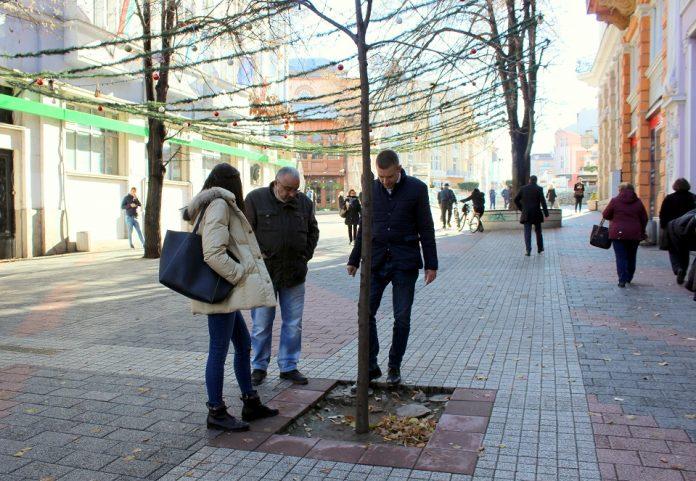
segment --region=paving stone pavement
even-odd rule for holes
[[[636,283],[623,291],[616,287],[612,252],[588,247],[587,238],[596,214],[570,218],[564,228],[546,232],[546,253],[524,258],[521,232],[495,232],[471,235],[439,234],[438,243],[441,266],[437,281],[427,288],[419,281],[413,312],[412,332],[402,371],[406,382],[421,385],[497,389],[497,397],[474,477],[340,463],[210,447],[206,444],[215,433],[205,430],[203,371],[207,347],[206,319],[191,315],[187,301],[159,286],[156,280],[157,263],[126,252],[86,254],[0,264],[0,420],[0,479],[123,479],[273,479],[303,480],[326,479],[566,480],[633,479],[695,479],[691,464],[667,472],[651,454],[664,451],[662,444],[643,441],[657,435],[674,436],[662,456],[690,456],[696,439],[696,348],[695,305],[690,294],[674,284],[665,254],[654,248],[640,248]],[[348,243],[337,236],[322,239],[308,281],[301,369],[313,377],[354,380],[356,364],[356,308],[358,281],[344,274]],[[386,367],[392,320],[388,293],[377,323],[384,346],[379,361]],[[612,415],[650,418],[658,431],[620,430]],[[273,367],[261,394],[268,398],[285,387]],[[228,404],[240,408],[231,368],[225,390]]]

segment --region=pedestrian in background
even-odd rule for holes
[[[690,191],[690,183],[684,178],[679,178],[672,185],[674,192],[666,196],[663,202],[659,213],[660,227],[662,229],[661,236],[667,237],[667,230],[669,222],[680,217],[696,207],[696,198]],[[677,284],[683,284],[689,264],[689,251],[684,249],[677,249],[676,246],[669,246],[669,253],[672,269],[677,278]]]
[[[531,236],[532,226],[534,226],[538,253],[540,254],[544,251],[544,247],[542,229],[541,225],[549,215],[547,206],[542,187],[537,185],[537,177],[532,175],[528,184],[520,189],[514,200],[517,209],[521,211],[520,223],[524,225],[525,255],[530,257],[531,249]]]
[[[582,181],[578,181],[574,186],[575,211],[576,212],[582,212],[582,202],[584,197],[585,189],[584,183]]]
[[[456,197],[453,191],[449,188],[451,184],[445,183],[438,195],[438,202],[441,212],[441,219],[443,230],[451,226],[451,221],[453,206],[456,202]]]
[[[603,218],[610,221],[609,234],[615,253],[618,278],[618,286],[622,288],[628,283],[632,282],[636,268],[637,251],[640,241],[648,237],[645,231],[648,219],[646,210],[642,202],[635,193],[634,186],[627,182],[619,184],[619,194],[611,200],[603,212]]]
[[[351,189],[345,199],[345,206],[346,212],[345,223],[348,227],[349,243],[350,245],[357,237],[357,231],[360,223],[361,209],[361,204],[355,190]]]
[[[401,383],[401,363],[406,350],[410,331],[411,311],[415,293],[415,285],[421,268],[425,267],[425,285],[435,281],[438,267],[434,227],[427,186],[416,177],[408,176],[400,165],[398,156],[393,150],[384,150],[378,154],[376,161],[378,177],[373,184],[373,203],[374,213],[372,229],[372,250],[370,306],[369,380],[383,376],[378,364],[379,342],[375,317],[380,305],[384,291],[388,284],[392,283],[392,299],[394,320],[392,342],[389,357],[387,384],[393,387]],[[354,277],[361,263],[361,244],[362,228],[360,230],[347,264],[347,273]]]
[[[183,211],[184,219],[193,225],[201,215],[199,232],[202,237],[203,254],[205,261],[215,272],[235,286],[226,299],[214,305],[192,300],[192,309],[195,314],[208,314],[209,348],[205,377],[208,400],[207,427],[229,431],[245,431],[249,429],[248,421],[277,415],[279,411],[263,405],[257,393],[252,387],[250,359],[251,341],[241,310],[262,306],[275,306],[275,298],[269,275],[260,255],[260,250],[247,219],[243,213],[244,205],[241,179],[239,171],[227,163],[214,166],[200,193],[195,196]],[[234,372],[243,397],[242,422],[229,414],[223,398],[224,368],[230,342],[234,345]]]
[[[121,209],[125,210],[125,219],[129,243],[131,249],[134,249],[132,238],[133,229],[135,229],[143,246],[144,246],[144,238],[137,219],[138,215],[138,208],[142,205],[137,196],[137,189],[133,186],[128,194],[122,199]]]
[[[504,209],[508,210],[510,199],[510,191],[508,187],[506,186],[501,192],[501,197],[503,198],[504,204]]]
[[[546,197],[548,200],[548,207],[551,208],[555,208],[557,196],[555,188],[553,185],[549,185],[547,190]]]
[[[312,202],[302,193],[298,191],[300,184],[300,174],[296,168],[283,167],[278,172],[274,181],[267,187],[259,188],[249,193],[245,201],[245,214],[255,233],[279,303],[282,321],[277,361],[280,371],[280,378],[289,380],[296,384],[308,384],[308,379],[297,369],[301,353],[302,321],[305,297],[305,282],[309,261],[313,256],[319,237],[319,231]],[[259,385],[265,379],[271,356],[273,324],[277,308],[268,306],[252,309],[252,332],[253,360],[252,384]]]
[[[496,209],[496,192],[494,187],[492,186],[489,192],[489,196],[490,206],[491,209]]]

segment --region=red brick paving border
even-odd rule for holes
[[[212,446],[311,458],[332,461],[473,475],[485,432],[488,425],[496,394],[494,390],[459,388],[454,391],[437,426],[433,435],[425,448],[420,448],[383,444],[365,444],[327,439],[282,435],[277,434],[293,420],[306,412],[338,383],[334,380],[314,379],[306,386],[292,386],[277,394],[268,404],[280,409],[281,417],[251,423],[251,431],[243,433],[225,433],[209,441]],[[684,439],[671,433],[671,439]]]
[[[599,403],[596,395],[588,395],[588,402],[595,440],[600,471],[603,480],[610,481],[696,481],[696,443],[691,442],[689,436],[684,430],[659,428],[653,416],[642,416],[627,414],[620,405]]]

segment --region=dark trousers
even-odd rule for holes
[[[209,405],[213,407],[220,406],[223,402],[224,368],[230,342],[234,345],[234,369],[241,394],[252,394],[250,358],[251,342],[249,333],[241,313],[237,312],[208,315],[208,324],[210,337],[208,358],[206,366],[205,377]]]
[[[504,202],[504,209],[508,209],[509,205],[509,199],[505,198],[503,198]]]
[[[617,271],[619,282],[631,282],[633,278],[636,268],[636,264],[637,252],[639,244],[639,240],[612,240],[612,244],[615,252]]]
[[[410,331],[411,310],[414,298],[416,281],[418,277],[418,270],[399,270],[391,261],[387,261],[384,265],[373,270],[371,276],[370,309],[370,359],[369,363],[370,369],[378,368],[379,343],[375,317],[380,305],[384,291],[388,284],[392,283],[393,310],[394,320],[392,343],[389,355],[389,368],[400,368],[403,357],[406,350]]]
[[[532,224],[526,223],[528,224],[524,224],[524,236],[526,251],[531,253],[531,238],[532,226],[534,226],[536,237],[537,250],[540,251],[544,248],[543,242],[542,227],[541,223]]]
[[[690,258],[688,249],[675,249],[671,244],[669,250],[669,255],[672,268],[674,274],[677,275],[679,270],[688,271]]]
[[[440,206],[441,212],[441,220],[443,227],[445,227],[451,224],[452,213],[453,211],[453,207],[454,206],[450,205],[441,204]]]
[[[575,211],[580,212],[581,212],[582,208],[582,205],[583,197],[575,197]]]
[[[490,208],[492,209],[496,209],[496,199],[494,198],[490,198]]]
[[[347,225],[348,229],[349,241],[353,243],[353,240],[357,239],[357,235],[358,225],[356,224],[349,224]]]

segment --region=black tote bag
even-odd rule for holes
[[[590,245],[604,249],[609,249],[611,246],[611,241],[609,238],[609,232],[608,228],[603,226],[605,219],[602,219],[599,224],[593,226],[592,231],[590,238]]]
[[[218,274],[203,259],[202,237],[197,232],[205,211],[205,208],[200,214],[192,233],[168,230],[165,236],[159,266],[159,282],[169,288],[191,299],[211,304],[220,302],[227,298],[234,286]],[[227,251],[229,255],[237,262],[239,261]]]

